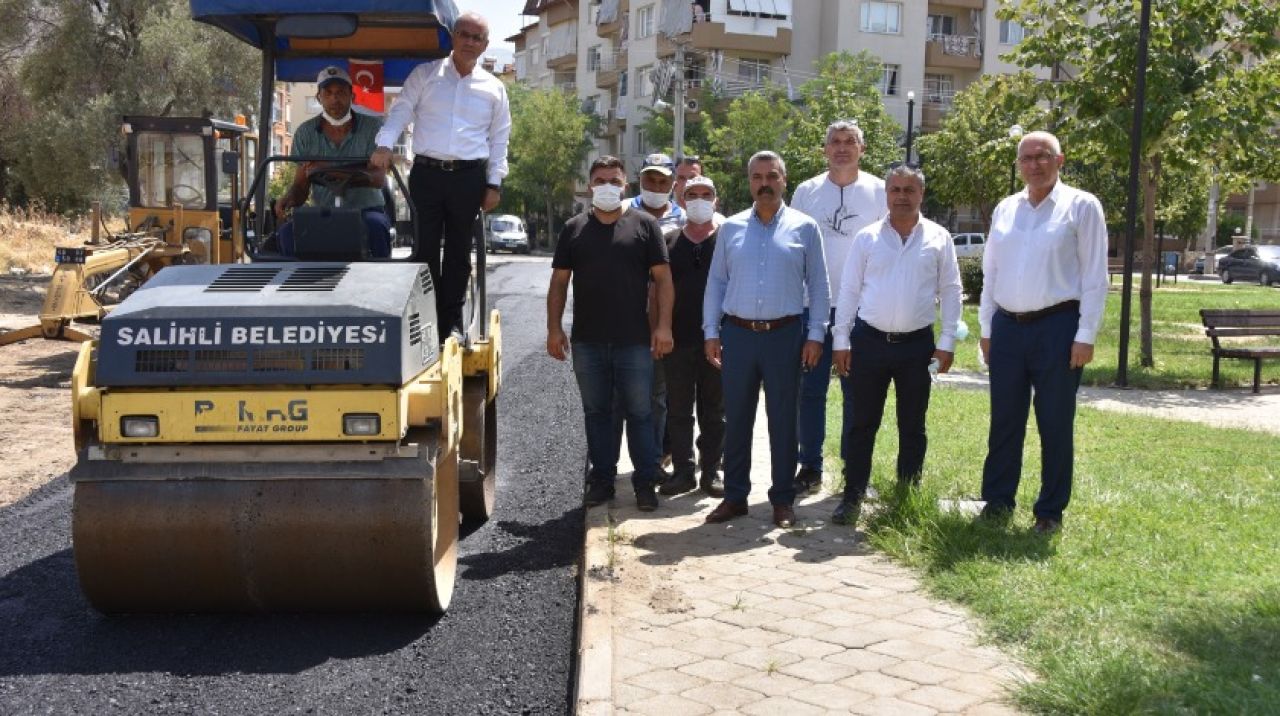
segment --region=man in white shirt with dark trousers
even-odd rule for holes
[[[863,132],[855,121],[839,120],[828,126],[823,152],[828,160],[828,170],[800,184],[794,192],[792,206],[813,218],[820,226],[833,304],[831,322],[838,304],[841,274],[845,260],[856,233],[883,216],[886,209],[884,181],[858,168],[865,146]],[[795,480],[797,492],[801,494],[817,489],[822,483],[823,450],[826,428],[826,403],[831,374],[832,334],[829,330],[824,341],[822,357],[814,368],[804,373],[802,379],[797,431],[799,444],[799,468]],[[841,378],[841,384],[846,406],[850,405],[848,379]]]
[[[408,185],[418,217],[418,248],[429,267],[436,293],[440,337],[447,337],[451,331],[463,331],[462,312],[471,266],[472,227],[479,211],[495,209],[501,198],[501,182],[508,172],[507,149],[512,124],[507,93],[503,83],[477,63],[488,46],[488,23],[476,13],[463,13],[452,27],[453,50],[448,57],[420,65],[411,72],[376,139],[377,148],[371,156],[370,165],[385,171],[391,162],[391,150],[408,124],[413,122],[412,149],[416,156]]]
[[[993,212],[990,235],[983,256],[984,281],[980,304],[981,348],[990,369],[991,421],[982,487],[983,517],[1002,521],[1012,514],[1020,478],[1028,413],[1033,401],[1041,444],[1041,490],[1033,508],[1036,532],[1048,535],[1058,531],[1071,494],[1074,456],[1073,431],[1077,391],[1084,366],[1092,361],[1094,341],[1101,325],[1108,288],[1106,223],[1102,207],[1097,197],[1059,181],[1064,158],[1058,138],[1039,130],[1021,137],[1017,161],[1026,189],[1002,200]]]
[[[843,270],[833,335],[833,361],[840,375],[848,377],[842,436],[842,453],[845,463],[845,494],[831,518],[837,524],[856,526],[871,473],[873,450],[891,380],[895,387],[899,445],[896,473],[900,485],[918,484],[927,448],[926,418],[931,386],[930,361],[938,360],[938,372],[948,371],[954,359],[955,331],[961,312],[961,280],[950,232],[919,214],[926,182],[923,173],[912,165],[894,165],[886,175],[888,216],[856,234]],[[941,330],[935,346],[933,324],[940,312]]]

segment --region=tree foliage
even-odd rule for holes
[[[1140,299],[1142,365],[1153,366],[1151,331],[1151,275],[1154,267],[1156,208],[1160,177],[1186,153],[1211,163],[1229,185],[1238,185],[1242,178],[1280,179],[1280,161],[1271,138],[1280,119],[1280,6],[1272,0],[1153,0],[1143,130],[1139,151],[1143,204],[1143,271]],[[1054,0],[1021,0],[1000,9],[999,18],[1017,20],[1027,31],[1024,39],[1008,58],[1025,67],[1058,67],[1067,79],[1052,84],[1052,99],[1069,122],[1070,147],[1127,168],[1136,85],[1140,3],[1133,0],[1082,0],[1070,4]]]
[[[754,153],[767,149],[777,151],[783,146],[795,109],[778,87],[769,87],[762,91],[748,93],[732,100],[723,123],[711,130],[710,137],[711,152],[704,162],[704,169],[716,183],[721,204],[726,212],[740,211],[750,207],[752,203],[746,169],[747,162]],[[793,171],[788,167],[788,175]]]
[[[1010,130],[1015,124],[1027,131],[1047,129],[1048,111],[1037,101],[1041,95],[1040,85],[1030,72],[1014,75],[986,75],[956,95],[951,109],[942,122],[939,131],[920,137],[916,144],[928,182],[930,195],[942,205],[976,207],[989,227],[991,214],[996,204],[1009,193],[1009,178],[1016,160],[1017,141],[1010,136]]]
[[[865,50],[855,54],[844,52],[828,54],[819,62],[818,76],[800,85],[802,111],[795,113],[782,153],[787,162],[791,186],[827,170],[827,161],[823,153],[827,127],[837,120],[855,120],[862,130],[867,147],[860,166],[871,173],[882,175],[888,164],[905,156],[898,141],[903,129],[886,111],[879,87],[883,65]]]
[[[226,33],[191,20],[185,0],[0,0],[5,15],[15,23],[0,32],[0,57],[8,50],[16,60],[17,95],[9,99],[23,108],[26,120],[0,127],[0,164],[9,166],[9,193],[41,198],[51,207],[73,210],[83,208],[90,200],[119,192],[120,184],[111,167],[110,156],[119,143],[120,118],[127,114],[174,116],[208,113],[225,117],[254,111],[260,72],[257,52]],[[8,6],[22,10],[11,15]]]
[[[508,153],[510,172],[506,182],[502,206],[504,210],[527,215],[536,211],[545,212],[545,237],[548,243],[555,234],[552,222],[556,208],[572,202],[574,185],[591,145],[594,119],[583,112],[577,99],[571,94],[555,89],[530,89],[517,85],[509,88],[513,123]]]

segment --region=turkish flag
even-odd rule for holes
[[[384,92],[384,80],[383,65],[380,60],[363,60],[349,59],[349,72],[353,85],[354,103],[381,114],[385,111]]]

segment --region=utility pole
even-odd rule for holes
[[[685,90],[686,86],[685,73],[685,46],[683,41],[677,40],[675,51],[675,64],[673,118],[674,131],[673,148],[673,160],[678,164],[682,158],[685,133]]]
[[[1244,230],[1245,240],[1245,244],[1253,244],[1252,232],[1254,219],[1255,198],[1257,186],[1257,182],[1251,180],[1247,202],[1246,221]]]
[[[1202,245],[1205,255],[1203,275],[1215,274],[1216,270],[1214,263],[1216,256],[1216,241],[1218,222],[1219,186],[1216,171],[1210,186],[1207,213],[1207,225]]]

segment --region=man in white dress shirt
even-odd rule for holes
[[[860,159],[865,149],[864,133],[854,121],[840,120],[829,125],[823,151],[828,161],[828,170],[800,184],[793,195],[792,206],[813,218],[820,225],[832,299],[832,322],[837,307],[843,265],[857,233],[884,215],[886,207],[884,183],[881,179],[859,169]],[[823,450],[826,428],[826,403],[831,374],[833,332],[827,331],[820,362],[802,376],[798,422],[799,468],[795,480],[797,492],[801,494],[817,489],[822,483]],[[846,410],[851,406],[849,380],[841,378]]]
[[[938,372],[948,372],[954,358],[955,330],[961,311],[961,280],[950,232],[919,214],[926,180],[919,169],[909,165],[896,165],[886,175],[888,216],[863,229],[854,239],[843,269],[835,318],[833,362],[841,376],[848,376],[841,447],[846,469],[844,495],[832,518],[836,524],[856,525],[870,477],[875,439],[880,425],[890,381],[894,383],[899,440],[897,475],[900,486],[918,484],[927,448],[926,419],[931,384],[930,361],[938,360]],[[941,333],[935,346],[932,324],[941,312]]]
[[[1002,520],[1012,514],[1021,473],[1024,439],[1033,390],[1036,420],[1041,442],[1041,490],[1033,509],[1036,531],[1047,535],[1058,530],[1071,493],[1073,466],[1073,429],[1077,391],[1083,368],[1093,357],[1093,347],[1102,319],[1108,287],[1106,224],[1099,199],[1060,181],[1059,174],[1064,158],[1058,139],[1045,131],[1023,135],[1018,148],[1018,164],[1026,189],[1001,201],[994,211],[983,260],[984,280],[980,306],[981,348],[990,368],[991,422],[983,479],[984,517]]]
[[[370,165],[385,171],[391,162],[391,150],[408,124],[413,122],[412,149],[416,156],[408,185],[418,218],[417,249],[429,267],[436,293],[440,337],[447,337],[452,330],[464,330],[462,312],[471,265],[472,229],[479,210],[495,209],[501,198],[501,182],[508,172],[507,149],[512,124],[507,93],[503,83],[477,63],[488,45],[488,25],[484,18],[474,13],[463,13],[452,27],[453,50],[448,57],[420,65],[411,72],[376,139],[377,148],[371,156]]]

